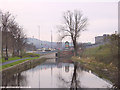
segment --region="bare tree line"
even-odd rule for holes
[[[5,57],[6,61],[7,60],[9,56],[8,54],[8,50],[12,52],[12,56],[20,56],[22,55],[22,51],[24,48],[26,44],[26,36],[23,32],[23,28],[15,21],[15,17],[9,12],[4,12],[6,13],[1,12],[1,21],[0,19],[1,24],[2,38],[2,57]]]

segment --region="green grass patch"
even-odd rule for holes
[[[103,62],[107,64],[110,64],[111,62],[115,64],[115,62],[114,62],[116,58],[117,60],[117,57],[115,57],[113,58],[114,55],[111,53],[111,48],[107,45],[102,45],[97,47],[92,48],[88,48],[83,52],[83,56],[81,57],[91,57],[89,58],[93,57],[97,60],[101,62]],[[114,60],[113,60],[113,59],[114,59]]]
[[[41,54],[30,53],[26,53],[22,56],[27,57],[39,57],[40,55]]]
[[[0,66],[0,69],[3,69],[16,65],[25,61],[29,60],[38,59],[40,57],[36,57],[28,59],[18,61],[8,64],[2,66],[2,68]]]
[[[28,57],[40,57],[40,55],[38,54],[30,53],[27,53],[23,54],[22,58],[18,57],[9,57],[8,60],[5,60],[5,58],[0,59],[0,63],[2,63],[14,60],[20,59]]]
[[[93,58],[86,58],[72,57],[72,60],[75,62],[79,62],[86,68],[91,70],[96,73],[99,77],[104,78],[113,82],[114,83],[115,82],[114,78],[116,75],[117,69],[118,68],[114,66],[116,65],[111,64],[107,64],[103,62],[101,62]],[[107,69],[107,71],[104,70]]]
[[[0,63],[2,63],[2,59],[0,59]]]
[[[118,69],[117,67],[118,63],[117,65],[118,60],[117,53],[118,55],[117,50],[117,49],[113,47],[112,48],[110,44],[105,44],[107,45],[102,45],[97,47],[91,48],[86,48],[83,53],[81,57],[82,58],[76,57],[72,57],[73,61],[78,62],[79,62],[85,67],[88,69],[89,69],[98,74],[98,76],[102,77],[111,81],[114,83],[118,80],[116,80]]]
[[[1,62],[3,63],[9,61],[20,59],[22,58],[19,57],[12,57],[8,58],[8,60],[3,59],[5,58],[0,59]]]

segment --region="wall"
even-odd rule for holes
[[[13,75],[18,73],[22,73],[21,72],[29,69],[34,67],[38,65],[46,60],[46,58],[43,58],[39,59],[29,60],[24,62],[11,67],[6,69],[2,71],[2,85],[5,86],[9,80],[10,77],[11,79]],[[0,71],[0,73],[1,73],[1,72]]]
[[[74,55],[73,51],[69,50],[63,50],[65,51],[60,51],[58,52],[58,56],[59,58],[70,57]]]

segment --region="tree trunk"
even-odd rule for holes
[[[3,57],[3,45],[2,48],[1,53],[2,59]]]
[[[7,30],[6,32],[6,61],[8,58],[8,46],[7,43],[8,45],[7,40],[8,42],[7,38],[8,40],[7,34]]]
[[[73,40],[74,50],[74,56],[77,56],[77,44],[75,40]]]
[[[14,48],[14,44],[13,46],[13,51],[12,56],[15,56]]]
[[[70,90],[76,89],[77,90],[77,64],[75,62],[74,66],[74,70],[72,78]]]
[[[118,89],[120,89],[120,60],[119,62],[120,58],[120,37],[118,37]]]
[[[17,50],[17,56],[19,56],[19,50]]]
[[[8,57],[8,49],[7,48],[8,48],[6,43],[6,57],[7,59]]]

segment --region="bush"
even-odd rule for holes
[[[22,56],[27,57],[39,57],[41,55],[38,54],[30,53],[26,53]]]

